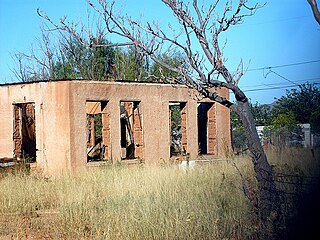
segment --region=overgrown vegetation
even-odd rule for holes
[[[312,133],[316,135],[320,135],[320,91],[317,83],[306,83],[300,85],[295,88],[286,91],[286,95],[280,97],[277,101],[272,104],[258,104],[260,103],[250,104],[251,110],[255,120],[256,126],[267,126],[264,138],[268,138],[272,145],[282,148],[290,143],[289,145],[299,145],[299,138],[301,138],[302,133],[300,124],[310,123]],[[244,127],[239,118],[234,112],[231,112],[231,120],[233,139],[233,144],[234,148],[241,151],[242,150],[247,149],[247,144],[244,131]]]
[[[263,239],[270,235],[269,230],[262,228],[254,213],[255,209],[254,197],[257,190],[253,169],[248,157],[244,156],[221,161],[187,170],[178,168],[177,166],[165,165],[157,167],[140,167],[130,168],[118,165],[84,170],[82,172],[58,175],[47,178],[38,175],[16,174],[3,174],[0,179],[0,237],[48,239]],[[270,162],[274,165],[275,172],[289,175],[310,176],[319,176],[319,163],[314,159],[320,156],[317,151],[314,156],[308,149],[291,149],[286,152],[269,151]],[[279,221],[282,230],[281,234],[288,233],[306,192],[298,189],[284,188],[282,182],[278,182],[279,189],[299,194],[299,201],[286,194]]]
[[[178,77],[173,72],[150,60],[150,58],[139,53],[134,46],[120,47],[106,39],[105,34],[98,32],[96,35],[90,34],[90,43],[86,45],[81,43],[76,37],[60,33],[58,36],[46,31],[42,29],[42,34],[37,47],[41,50],[40,53],[33,49],[27,53],[16,52],[13,56],[17,66],[13,71],[17,80],[24,82],[28,82],[48,80],[71,79],[89,80],[128,81],[163,82],[166,77]],[[178,53],[174,55],[163,55],[163,58],[176,67],[182,65],[183,59]]]

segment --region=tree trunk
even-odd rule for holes
[[[240,102],[242,101],[237,101],[237,106],[235,110],[238,114],[244,125],[250,153],[253,162],[255,174],[258,184],[259,192],[258,201],[258,205],[261,219],[263,223],[267,223],[273,211],[278,211],[278,196],[273,176],[273,171],[268,161],[265,153],[263,149],[258,135],[256,130],[255,123],[248,101]]]

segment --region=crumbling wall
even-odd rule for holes
[[[109,112],[110,134],[111,132],[110,143],[111,157],[112,161],[119,161],[126,158],[123,150],[121,150],[125,144],[121,144],[121,121],[119,117],[121,113],[119,106],[121,102],[126,103],[126,111],[131,115],[130,122],[132,128],[135,145],[134,158],[140,158],[144,159],[146,163],[159,163],[161,159],[165,160],[170,158],[170,113],[169,102],[186,103],[181,109],[182,113],[182,120],[181,124],[182,137],[181,141],[186,153],[192,158],[196,158],[198,154],[197,111],[197,101],[191,97],[190,92],[187,88],[173,88],[169,85],[159,84],[152,84],[108,82],[72,81],[71,85],[72,101],[71,111],[72,127],[71,133],[75,135],[71,137],[73,149],[71,149],[74,158],[81,159],[85,158],[81,145],[84,145],[81,140],[83,125],[83,119],[84,115],[82,107],[85,100],[102,100],[108,102]],[[228,121],[224,118],[229,116],[226,111],[222,113],[226,115],[218,119],[217,115],[220,110],[216,108],[217,104],[211,103],[213,107],[208,113],[208,131],[213,134],[208,134],[208,148],[211,150],[207,153],[218,157],[220,151],[218,138],[225,138],[224,143],[228,145],[229,133]],[[134,103],[139,103],[139,108],[133,111]],[[221,128],[228,128],[225,131],[218,130],[218,125]],[[227,97],[228,91],[222,93]],[[220,135],[216,136],[218,131]],[[135,120],[139,117],[139,121]]]
[[[141,109],[139,105],[137,105],[133,112],[133,130],[135,145],[135,158],[142,159],[144,158],[144,152],[143,133],[143,126],[142,122],[143,116],[141,112]]]
[[[197,106],[199,102],[193,98],[190,90],[184,87],[178,87],[174,88],[170,85],[147,83],[128,83],[76,80],[78,81],[61,81],[0,85],[0,118],[2,119],[0,137],[0,157],[13,157],[13,150],[19,153],[19,136],[13,134],[22,130],[17,127],[22,124],[17,122],[14,130],[14,115],[17,110],[12,106],[23,103],[34,103],[36,144],[36,167],[47,172],[54,172],[74,169],[87,166],[87,148],[95,143],[93,138],[87,141],[93,126],[87,128],[88,123],[86,103],[91,101],[106,104],[106,108],[99,108],[102,120],[102,141],[105,146],[104,158],[113,161],[121,161],[121,137],[120,102],[133,102],[131,111],[132,117],[130,119],[135,143],[134,158],[142,159],[148,164],[157,164],[170,158],[170,111],[168,106],[170,102],[185,103],[181,110],[181,126],[182,136],[181,140],[184,152],[194,159],[198,156],[198,125]],[[213,102],[214,108],[208,112],[208,131],[216,134],[209,135],[208,142],[209,153],[215,154],[217,157],[221,156],[230,145],[230,129],[229,110]],[[228,89],[217,89],[223,96],[228,98]],[[211,102],[206,99],[202,101]],[[12,139],[16,138],[16,142]]]
[[[207,154],[216,155],[217,155],[217,145],[216,138],[217,140],[216,127],[216,107],[215,109],[216,104],[212,104],[207,113],[208,115],[208,137],[208,150]]]
[[[31,155],[35,155],[36,162],[32,163],[32,167],[44,173],[45,174],[70,169],[71,162],[69,153],[70,149],[70,136],[69,106],[69,93],[68,82],[39,82],[35,83],[27,83],[0,85],[0,117],[1,121],[0,140],[0,158],[5,157],[21,156],[24,148],[28,148],[28,146],[23,146],[23,136],[26,141],[26,145],[33,144],[37,146],[32,146],[33,152]],[[35,119],[35,124],[31,123]],[[25,125],[24,132],[22,126]]]
[[[222,158],[220,157],[225,157],[229,155],[231,150],[231,136],[230,131],[231,133],[230,126],[230,110],[220,104],[215,104],[216,111],[216,132],[217,140],[216,138],[217,146],[217,157]],[[229,90],[225,88],[221,88],[219,94],[220,92],[220,96],[225,97],[223,98],[229,99]]]
[[[185,103],[184,102],[181,106],[181,132],[182,136],[181,137],[182,151],[185,152],[187,151],[188,140],[187,129],[187,108]]]

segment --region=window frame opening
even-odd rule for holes
[[[187,102],[169,102],[169,121],[170,127],[169,125],[170,137],[170,157],[177,156],[185,156],[187,153]]]
[[[124,101],[120,101],[120,138],[121,156],[121,160],[132,160],[143,159],[144,157],[143,122],[143,116],[141,110],[141,101],[134,101],[126,100]]]
[[[86,100],[86,126],[87,146],[86,150],[87,162],[100,162],[107,161],[111,159],[111,143],[110,120],[110,116],[108,106],[108,101],[102,101]]]

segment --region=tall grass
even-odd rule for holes
[[[320,148],[316,148],[312,149],[308,148],[288,148],[280,150],[276,148],[270,148],[266,150],[270,163],[274,165],[275,171],[279,172],[297,174],[301,174],[305,176],[320,176]]]
[[[239,171],[246,177],[246,181],[254,190],[255,186],[254,176],[250,160],[246,157],[239,159],[230,159],[230,161],[217,161],[213,164],[188,170],[183,170],[173,166],[130,168],[118,165],[99,168],[88,169],[79,173],[61,174],[47,178],[22,174],[10,174],[0,179],[0,235],[13,239],[25,237],[56,239],[255,239],[261,230],[252,215],[252,203],[244,194],[243,189],[244,179],[240,176]],[[278,162],[279,169],[283,169],[283,165]]]

